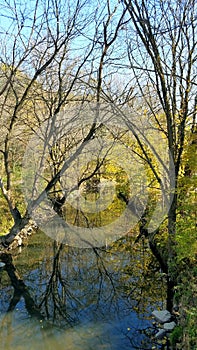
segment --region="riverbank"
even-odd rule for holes
[[[194,264],[190,264],[187,262],[185,262],[185,267],[180,277],[180,282],[176,290],[175,297],[175,301],[179,306],[179,310],[177,315],[178,325],[173,331],[170,338],[173,349],[180,350],[196,350],[197,348],[197,293],[197,268]]]

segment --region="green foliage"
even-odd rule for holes
[[[187,310],[186,313],[186,317],[184,322],[183,323],[183,327],[182,344],[182,348],[186,349],[195,350],[196,350],[197,346],[197,330],[196,326],[197,322],[197,308],[195,307],[192,308]]]
[[[192,309],[188,310],[187,315],[187,326],[185,332],[186,334],[187,332],[190,342],[191,346],[196,346],[197,344],[197,326],[196,328],[197,322],[197,307],[193,307]]]
[[[174,347],[182,338],[183,334],[183,330],[181,326],[176,326],[173,331],[170,335],[170,341],[172,346]]]
[[[108,162],[106,165],[105,169],[106,173],[105,174],[105,178],[111,180],[115,181],[116,185],[116,194],[121,193],[128,199],[130,195],[130,183],[127,175],[125,171],[119,166],[118,165],[111,162]]]
[[[196,143],[194,137],[196,136],[192,134],[185,149],[182,164],[182,171],[180,174],[178,190],[177,226],[176,235],[176,239],[177,245],[176,249],[178,262],[186,258],[192,261],[195,261],[197,249],[197,233],[196,228],[197,216],[196,207],[197,191],[196,193],[197,185],[197,180],[196,176],[197,172],[196,157]]]
[[[179,325],[182,330],[182,337],[180,336],[180,340],[182,349],[189,349],[196,350],[197,342],[197,330],[196,326],[197,322],[197,268],[195,263],[191,264],[192,263],[188,260],[184,262],[183,261],[181,266],[179,265],[180,272],[179,273],[179,279],[175,294],[175,302],[180,305],[180,309],[179,313],[180,313],[178,320],[179,320]],[[175,332],[175,336],[172,332],[172,336],[174,336],[174,340],[176,340],[176,330]]]
[[[21,187],[21,166],[19,163],[15,162],[12,165],[12,198],[16,206],[22,215],[25,213],[26,206],[24,198]],[[6,201],[2,194],[1,189],[0,191],[0,214],[1,212],[0,219],[0,229],[1,227],[0,235],[3,235],[9,232],[10,228],[13,226],[14,222],[10,212]],[[2,179],[5,184],[6,182],[6,177],[4,176],[3,175]]]
[[[0,235],[4,235],[4,234],[8,233],[13,224],[13,220],[10,213],[8,208],[5,202],[4,198],[2,198],[1,192],[0,194],[0,214],[1,212],[0,219]]]

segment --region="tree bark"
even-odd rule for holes
[[[16,249],[16,248],[24,245],[27,240],[27,238],[33,234],[38,228],[35,222],[31,220],[28,216],[24,216],[26,217],[20,219],[17,223],[14,224],[9,233],[5,235],[0,237],[0,252],[5,251],[12,250]]]

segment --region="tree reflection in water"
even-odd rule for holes
[[[13,343],[18,337],[17,342],[21,345],[20,349],[26,349],[26,345],[22,346],[22,340],[25,336],[25,329],[31,342],[34,336],[40,344],[45,344],[45,348],[53,345],[58,349],[120,349],[151,349],[153,345],[160,349],[160,345],[155,343],[151,337],[155,333],[150,320],[146,320],[146,316],[150,315],[152,308],[165,302],[165,292],[162,282],[162,276],[154,259],[149,250],[141,244],[133,246],[131,237],[125,237],[107,248],[80,249],[66,246],[56,242],[43,243],[43,256],[35,257],[31,246],[25,248],[30,261],[20,262],[22,255],[14,258],[14,262],[9,254],[1,254],[1,260],[7,264],[2,277],[2,294],[1,309],[4,313],[1,323],[1,329],[2,349],[12,349]],[[22,314],[23,321],[14,313],[18,307]],[[12,296],[7,276],[8,274],[14,291]],[[19,335],[16,330],[22,327]],[[5,303],[8,307],[5,313]],[[67,347],[64,346],[67,340]]]

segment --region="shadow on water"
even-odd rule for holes
[[[153,257],[147,247],[142,243],[132,247],[132,237],[124,237],[109,247],[89,249],[80,249],[66,246],[52,241],[41,232],[33,237],[29,245],[23,248],[21,254],[12,258],[7,254],[0,259],[6,263],[4,270],[0,272],[1,288],[0,310],[1,314],[0,322],[1,350],[52,349],[91,350],[110,349],[114,350],[135,349],[152,349],[153,345],[157,349],[161,349],[162,345],[156,344],[153,339],[154,329],[150,315],[154,307],[165,305],[166,293],[163,278]]]

